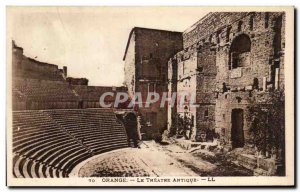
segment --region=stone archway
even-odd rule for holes
[[[130,113],[125,114],[124,119],[124,124],[126,131],[129,144],[130,145],[134,144],[132,145],[135,147],[137,147],[137,145],[139,137],[138,132],[137,117],[135,113],[131,112],[128,112]]]
[[[244,67],[250,64],[251,43],[251,41],[248,35],[244,34],[242,34],[238,36],[232,41],[231,47],[230,45],[229,60],[229,70],[240,67]]]

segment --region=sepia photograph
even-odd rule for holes
[[[294,7],[161,7],[75,7],[69,6],[36,7],[8,6],[6,10],[7,78],[6,128],[7,146],[7,186],[294,186],[294,159]]]

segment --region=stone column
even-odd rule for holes
[[[265,77],[263,77],[263,91],[266,91],[267,85],[267,78]]]
[[[279,86],[279,68],[276,68],[275,75],[275,90],[277,90]]]

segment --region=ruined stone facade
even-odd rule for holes
[[[12,72],[13,77],[22,78],[38,79],[42,80],[61,81],[65,79],[63,78],[67,76],[67,67],[65,66],[64,65],[63,69],[59,69],[57,65],[47,63],[38,61],[35,59],[28,57],[24,56],[23,52],[23,48],[16,45],[14,41],[12,43]]]
[[[159,102],[150,105],[150,107],[144,107],[147,96],[149,92],[156,92],[161,96],[163,92],[167,92],[168,84],[168,60],[177,52],[181,50],[183,45],[182,40],[182,33],[160,30],[141,28],[136,27],[132,29],[129,37],[123,60],[125,61],[125,83],[128,89],[129,95],[131,99],[136,92],[141,92],[143,103],[142,102],[143,107],[138,107],[138,110],[141,115],[143,123],[141,130],[144,138],[151,138],[157,134],[161,134],[163,130],[167,129],[167,106],[161,108]]]
[[[107,104],[111,104],[111,108],[127,108],[123,105],[114,106],[116,92],[127,92],[127,87],[101,86],[88,86],[88,78],[76,78],[67,76],[67,68],[65,65],[62,69],[58,69],[58,65],[42,62],[28,57],[23,54],[23,48],[16,45],[13,40],[12,45],[12,108],[14,110],[29,110],[52,109],[101,108],[99,101],[101,95],[106,92],[113,92],[114,96],[112,97],[107,96],[103,101]]]
[[[175,89],[174,84],[170,87],[179,92],[184,90],[192,93],[196,92],[196,102],[199,106],[196,111],[188,108],[183,109],[177,109],[177,113],[184,113],[185,109],[190,116],[194,116],[194,122],[190,139],[196,141],[206,141],[211,139],[217,134],[226,145],[233,147],[242,147],[247,143],[248,137],[249,127],[245,117],[249,100],[253,97],[262,96],[275,89],[283,89],[284,85],[284,51],[285,41],[284,32],[285,14],[278,12],[215,12],[207,15],[183,33],[183,50],[179,52],[169,60],[169,66],[177,65],[177,71],[169,70],[169,77],[177,73],[177,80],[171,78],[171,81],[177,81],[177,85]],[[172,124],[172,118],[169,118],[169,124]]]

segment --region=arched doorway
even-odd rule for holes
[[[240,67],[244,67],[250,64],[250,59],[251,45],[251,41],[248,35],[243,34],[238,36],[233,40],[233,41],[230,48],[229,59],[229,70]]]
[[[125,113],[124,120],[124,124],[126,131],[128,139],[129,145],[135,147],[139,146],[138,145],[138,143],[139,135],[138,137],[137,117],[135,113],[131,112],[126,114]]]
[[[232,126],[231,131],[231,135],[232,147],[235,148],[243,147],[244,145],[244,132],[243,128],[244,124],[244,114],[243,109],[233,109],[232,111],[231,118],[231,122]]]

